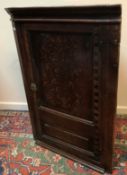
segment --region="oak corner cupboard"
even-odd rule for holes
[[[116,106],[118,71],[119,59],[120,29],[121,19],[121,5],[108,5],[106,6],[50,7],[37,7],[15,8],[7,8],[6,10],[11,16],[12,23],[22,71],[26,94],[28,102],[33,132],[36,143],[86,165],[95,170],[102,172],[112,172],[113,136]]]

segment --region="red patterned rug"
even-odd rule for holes
[[[0,111],[0,175],[100,175],[100,173],[94,171],[78,163],[63,157],[46,149],[36,145],[33,139],[29,117],[29,112],[14,112]],[[127,116],[118,115],[116,123],[115,141],[114,158],[114,164],[113,175],[127,175]]]

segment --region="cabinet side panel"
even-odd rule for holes
[[[102,120],[101,118],[102,126],[102,135],[105,137],[102,137],[103,149],[102,159],[102,163],[107,171],[112,171],[112,160],[113,156],[114,140],[114,128],[116,116],[117,89],[118,79],[118,74],[119,56],[119,52],[120,32],[120,25],[110,25],[112,26],[107,26],[107,29],[102,28],[103,32],[100,32],[104,35],[102,36],[106,36],[106,33],[110,31],[110,39],[108,42],[102,43],[101,47],[102,59],[102,85],[102,91],[103,95],[102,102]]]
[[[31,82],[34,82],[34,79],[32,71],[31,62],[26,56],[26,47],[27,43],[25,43],[22,30],[22,24],[17,22],[15,24],[14,22],[12,23],[13,27],[14,35],[17,49],[20,63],[22,74],[24,86],[27,100],[30,114],[31,117],[30,117],[32,125],[32,127],[34,138],[36,138],[37,140],[39,133],[39,126],[37,117],[38,117],[37,111],[36,108],[36,95],[31,91],[30,86]]]

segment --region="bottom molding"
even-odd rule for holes
[[[15,110],[28,111],[28,107],[27,103],[23,102],[0,102],[0,110]]]
[[[28,108],[27,102],[0,102],[0,110],[22,110],[20,111],[26,110],[27,112]],[[127,106],[117,106],[117,114],[127,114]]]
[[[105,170],[104,169],[94,165],[91,163],[86,162],[83,160],[79,159],[73,155],[70,154],[65,152],[66,151],[63,151],[57,148],[45,143],[44,142],[37,139],[35,140],[36,144],[37,144],[50,150],[59,154],[60,154],[65,157],[80,163],[81,164],[83,164],[87,166],[87,167],[99,172],[103,174],[105,173]]]
[[[117,114],[127,114],[127,106],[117,106]]]

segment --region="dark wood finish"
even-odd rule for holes
[[[40,7],[30,8],[10,8],[6,9],[11,16],[18,51],[23,75],[24,82],[30,113],[34,137],[37,143],[65,156],[85,164],[90,167],[101,172],[107,171],[111,173],[112,167],[113,139],[114,126],[116,107],[117,84],[119,55],[120,32],[121,14],[121,9],[120,5],[113,5],[111,6],[74,7],[50,7],[44,8]]]

